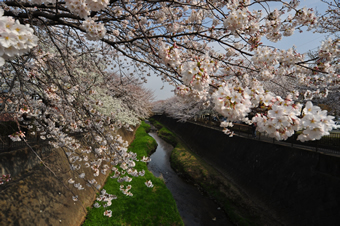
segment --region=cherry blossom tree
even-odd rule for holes
[[[151,111],[152,92],[143,88],[141,80],[131,76],[120,77],[111,70],[106,69],[108,65],[103,58],[102,52],[98,52],[97,44],[79,45],[71,45],[72,40],[64,40],[65,35],[56,29],[49,31],[51,35],[45,36],[47,30],[37,30],[36,34],[39,39],[39,45],[26,54],[8,60],[2,67],[1,80],[1,98],[5,107],[3,111],[12,112],[18,127],[16,132],[8,136],[14,141],[24,140],[35,154],[35,150],[25,141],[28,134],[37,134],[41,140],[47,140],[51,146],[63,149],[69,160],[71,168],[76,178],[69,178],[68,183],[80,191],[84,189],[84,183],[93,188],[100,189],[95,178],[101,173],[105,174],[118,164],[121,169],[115,178],[120,182],[131,181],[131,176],[144,176],[144,171],[133,170],[134,162],[137,158],[136,154],[127,151],[128,144],[115,132],[123,126],[130,130],[130,126],[135,126],[143,119],[148,117]],[[104,200],[110,204],[114,196],[108,195]],[[42,162],[55,176],[51,167]],[[117,62],[116,66],[121,67],[122,63]],[[78,197],[74,194],[73,198],[76,202]],[[148,181],[147,187],[153,184]],[[92,169],[91,174],[86,168]],[[81,133],[81,138],[76,135]],[[140,160],[146,162],[146,158]],[[27,133],[22,132],[24,129]]]
[[[1,97],[15,113],[19,131],[10,137],[14,140],[23,139],[25,134],[19,129],[24,125],[33,132],[39,132],[42,139],[48,138],[53,146],[66,148],[74,169],[79,171],[81,165],[77,161],[87,159],[85,155],[93,152],[98,158],[85,166],[93,168],[94,176],[111,168],[104,161],[120,166],[121,170],[135,176],[144,174],[131,169],[137,157],[127,151],[127,143],[111,132],[124,125],[137,124],[139,118],[148,117],[151,93],[142,89],[139,81],[145,82],[153,72],[175,87],[175,93],[194,109],[200,109],[206,106],[211,108],[228,119],[222,126],[232,126],[232,121],[257,122],[257,129],[279,140],[286,139],[298,131],[303,131],[297,138],[302,141],[319,139],[335,127],[332,117],[311,102],[313,97],[327,97],[329,87],[339,88],[339,63],[334,61],[339,55],[339,40],[328,39],[323,42],[315,57],[311,58],[296,51],[293,47],[286,50],[275,48],[275,43],[295,32],[317,31],[319,20],[312,9],[299,8],[299,1],[263,0],[162,0],[114,0],[110,1],[78,0],[27,0],[23,1],[10,0],[1,3],[0,18],[1,35],[0,39]],[[82,147],[73,134],[80,132],[90,139],[87,147]],[[130,177],[117,174],[118,181],[130,181]],[[82,189],[79,184],[69,179],[78,189]],[[328,14],[321,21],[332,20]],[[249,112],[259,112],[250,119]],[[274,85],[281,88],[269,90]],[[153,187],[148,181],[146,186]],[[191,111],[182,111],[189,115]]]
[[[175,96],[168,99],[160,101],[154,103],[152,111],[156,114],[163,114],[173,118],[177,119],[182,122],[189,120],[195,120],[202,118],[206,113],[214,117],[218,117],[218,113],[213,109],[213,105],[207,106],[206,104],[210,101],[187,101],[187,100],[177,96]]]
[[[321,1],[328,5],[328,9],[326,10],[325,15],[322,15],[320,19],[319,27],[318,31],[324,33],[328,33],[336,35],[339,37],[340,25],[339,26],[340,14],[340,5],[339,1],[329,1],[323,0]]]
[[[339,26],[340,18],[340,6],[339,1],[328,1],[324,0],[321,2],[326,3],[328,7],[324,15],[320,16],[320,22],[317,30],[319,33],[323,33],[329,36],[334,36],[335,38],[339,38],[340,24]],[[332,113],[336,115],[340,113],[340,107],[338,103],[340,99],[340,96],[338,91],[338,87],[334,87],[333,89],[331,88],[327,99],[321,99],[317,100],[317,103],[324,104],[329,107]],[[330,64],[337,64],[339,61],[339,57],[336,57],[332,60],[334,61]],[[317,53],[311,52],[311,57],[314,57],[313,58],[317,57]],[[337,72],[339,73],[339,68]]]

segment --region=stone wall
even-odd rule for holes
[[[193,150],[204,159],[224,174],[256,202],[267,209],[280,221],[287,225],[338,225],[340,218],[340,158],[321,154],[315,152],[282,146],[277,144],[262,142],[257,140],[244,138],[236,136],[230,138],[222,132],[190,123],[181,123],[165,116],[154,116],[154,118],[166,126],[175,133]]]
[[[12,182],[0,186],[0,226],[21,225],[25,226],[32,225],[54,225],[59,225],[76,226],[81,225],[86,216],[86,207],[91,206],[95,198],[97,192],[94,188],[85,186],[85,180],[77,180],[85,189],[81,191],[78,190],[67,182],[69,178],[76,178],[78,174],[70,170],[68,159],[62,149],[54,149],[48,146],[36,145],[34,149],[44,161],[44,162],[53,172],[41,164],[40,160],[36,156],[28,147],[14,151],[0,153],[0,169],[6,173],[11,173],[12,177]],[[135,130],[132,133],[122,128],[119,132],[123,139],[131,143],[134,138]],[[105,175],[101,174],[96,179],[101,186],[104,184],[109,173]],[[75,202],[71,199],[73,195],[79,195],[79,201]],[[93,173],[89,168],[83,171],[88,175],[92,175]]]

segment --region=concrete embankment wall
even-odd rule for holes
[[[175,133],[194,151],[209,163],[226,175],[239,187],[256,202],[267,208],[282,222],[287,225],[339,225],[340,215],[340,158],[321,154],[315,152],[288,147],[235,136],[230,138],[222,132],[190,123],[181,123],[176,120],[163,116],[154,116],[154,118],[166,126]]]
[[[97,190],[92,187],[86,186],[86,179],[93,179],[93,171],[89,168],[82,167],[82,169],[77,172],[70,170],[70,164],[63,149],[40,145],[35,145],[33,148],[45,163],[54,173],[42,165],[36,155],[27,147],[13,151],[0,153],[0,170],[5,172],[6,174],[11,173],[12,179],[9,184],[0,185],[0,226],[45,226],[50,225],[80,226],[86,216],[86,207],[91,206],[96,197]],[[130,143],[134,140],[135,130],[131,132],[123,128],[117,133]],[[101,174],[95,178],[99,185],[103,186],[109,173],[105,175]],[[67,181],[72,178],[83,186],[84,190],[80,191]],[[86,174],[84,179],[77,179],[78,175],[83,172]],[[72,198],[73,195],[78,195],[79,201],[75,202]],[[82,139],[82,144],[86,146],[86,141]],[[91,153],[88,158],[91,160]]]

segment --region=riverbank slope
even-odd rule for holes
[[[154,176],[147,168],[146,163],[138,161],[134,168],[138,171],[145,170],[145,176],[141,177],[133,177],[133,181],[129,182],[118,183],[116,179],[108,179],[103,188],[107,193],[116,195],[117,199],[112,201],[112,205],[108,207],[104,208],[100,201],[101,208],[90,208],[86,220],[82,226],[90,226],[99,225],[97,226],[107,225],[184,225],[177,209],[176,203],[172,196],[171,192],[167,188],[163,180]],[[136,153],[139,159],[145,156],[150,156],[155,150],[157,146],[156,141],[147,133],[151,127],[143,121],[138,129],[137,129],[134,141],[129,145],[129,151]],[[134,196],[125,196],[119,189],[122,184],[125,188],[128,184],[132,186],[131,191]],[[103,215],[105,210],[112,210],[112,217],[110,218]],[[154,186],[152,188],[148,188],[144,183],[149,180],[151,180]]]
[[[38,144],[31,148],[33,148],[44,162],[53,172],[53,173],[43,166],[40,161],[31,150],[27,147],[12,151],[0,153],[0,168],[6,169],[6,173],[12,173],[12,180],[8,183],[0,186],[0,226],[49,226],[61,225],[74,226],[78,226],[84,221],[86,214],[86,206],[91,206],[96,196],[96,190],[85,185],[85,180],[78,180],[85,189],[80,191],[67,181],[71,178],[76,178],[77,174],[70,170],[69,159],[62,148],[54,148],[48,145]],[[135,135],[135,127],[132,132],[122,127],[117,133],[125,140],[131,143]],[[96,179],[98,185],[102,186],[106,180],[108,175],[100,174]],[[79,201],[75,202],[71,197],[77,193]],[[89,175],[94,173],[88,168],[83,171]],[[81,144],[85,146],[87,141],[84,137]]]

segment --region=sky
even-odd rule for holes
[[[295,45],[297,52],[304,53],[308,52],[310,50],[317,50],[317,47],[321,45],[321,42],[325,39],[325,35],[317,33],[309,32],[304,31],[303,33],[295,32],[291,37],[285,37],[280,41],[276,43],[267,42],[267,43],[263,40],[264,44],[268,44],[280,49],[288,49]],[[148,78],[148,82],[143,86],[155,92],[155,101],[160,100],[164,100],[173,96],[175,94],[171,91],[175,88],[164,81],[164,84],[161,80],[161,78],[154,75]],[[317,9],[318,12],[322,13],[327,9],[327,5],[319,0],[301,0],[300,3],[299,8],[303,8],[305,6],[308,8],[312,8]]]

